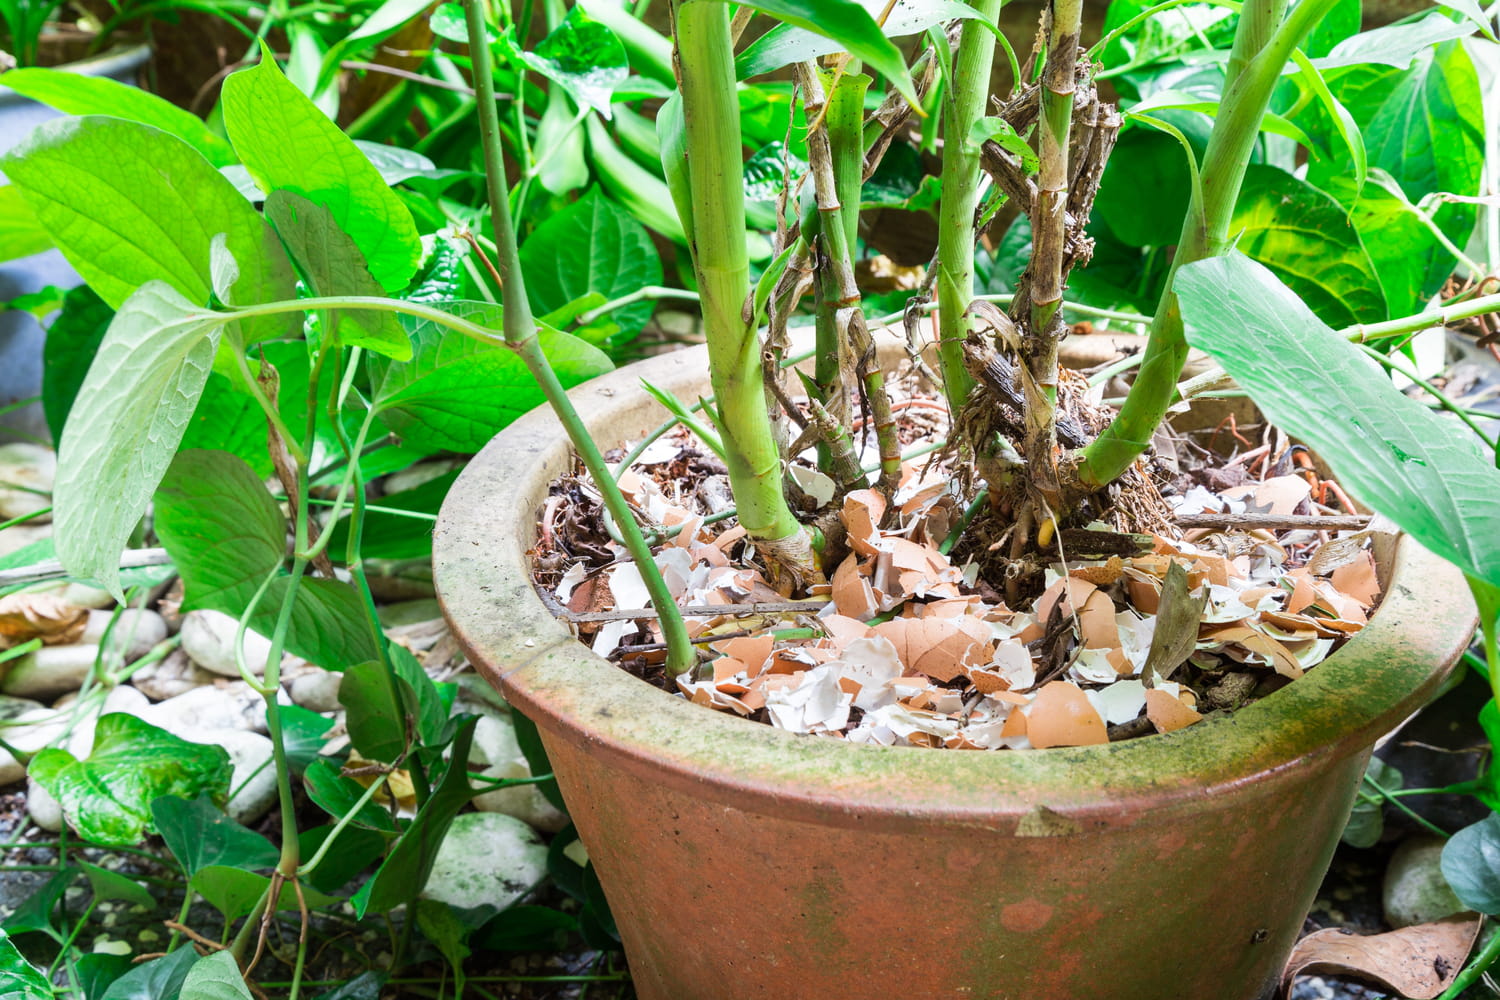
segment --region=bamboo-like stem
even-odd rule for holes
[[[696,664],[696,655],[675,602],[654,561],[653,555],[608,467],[541,348],[521,273],[509,202],[492,71],[486,43],[482,0],[463,0],[471,51],[485,56],[472,61],[486,168],[487,191],[490,201],[498,270],[501,278],[504,304],[503,327],[506,344],[517,353],[537,382],[587,468],[610,513],[621,529],[627,548],[660,615],[660,626],[668,648],[667,671],[673,675],[688,671]]]
[[[1079,33],[1081,29],[1082,0],[1054,0],[1047,16],[1048,34],[1047,61],[1043,72],[1039,137],[1039,169],[1036,195],[1031,217],[1034,240],[1031,267],[1032,280],[1029,330],[1023,348],[1029,378],[1026,382],[1026,455],[1035,484],[1045,495],[1055,496],[1058,486],[1055,464],[1058,348],[1064,329],[1059,313],[1063,298],[1063,264],[1070,172],[1069,149],[1074,101]]]
[[[976,213],[981,177],[979,144],[970,143],[970,131],[984,114],[996,38],[977,18],[964,21],[943,108],[943,164],[936,282],[939,306],[939,358],[945,393],[951,411],[958,412],[973,383],[964,366],[963,345],[972,327],[967,309],[974,292],[974,255],[977,238]],[[998,20],[1002,0],[977,0],[972,5],[991,26]]]
[[[745,234],[743,174],[737,86],[727,6],[719,3],[674,3],[679,83],[682,100],[693,218],[691,249],[700,292],[713,386],[720,415],[726,463],[742,526],[773,560],[801,575],[816,575],[811,534],[795,519],[784,498],[781,481],[781,458],[768,415],[761,375],[761,348],[756,329],[746,316],[750,289]]]
[[[1470,318],[1500,311],[1500,293],[1476,298],[1454,305],[1426,311],[1422,313],[1372,324],[1359,324],[1344,328],[1338,332],[1353,342],[1361,343],[1419,332],[1433,327],[1446,325]]]
[[[1220,107],[1201,166],[1201,201],[1195,191],[1134,385],[1114,421],[1082,454],[1079,475],[1088,486],[1101,487],[1121,475],[1147,447],[1173,399],[1188,349],[1180,309],[1172,284],[1180,266],[1225,252],[1229,248],[1229,225],[1250,156],[1274,88],[1291,53],[1337,0],[1305,0],[1283,21],[1287,0],[1249,0],[1243,5]]]

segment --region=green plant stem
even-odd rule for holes
[[[559,418],[626,539],[626,545],[650,594],[667,647],[667,672],[674,674],[685,672],[696,664],[696,655],[677,607],[624,497],[609,474],[607,465],[542,351],[526,293],[509,206],[492,70],[485,40],[485,28],[481,0],[463,0],[472,52],[486,55],[472,61],[478,105],[496,253],[504,300],[503,323],[505,342],[523,361]],[[743,251],[743,226],[739,235]]]
[[[1433,327],[1449,325],[1465,319],[1500,311],[1500,294],[1493,294],[1467,300],[1454,306],[1446,306],[1409,316],[1373,324],[1357,324],[1340,330],[1339,334],[1356,343],[1364,343],[1419,332]]]
[[[35,519],[51,513],[53,507],[49,506],[39,510],[13,518],[0,523],[0,531]]]
[[[365,790],[359,799],[340,817],[331,831],[319,846],[315,854],[298,869],[299,876],[307,876],[314,872],[326,855],[332,845],[357,814],[368,804],[385,784],[388,779],[388,774],[382,773]]]
[[[944,142],[937,268],[939,323],[938,351],[945,396],[952,413],[957,413],[972,387],[972,379],[964,368],[963,345],[971,329],[968,308],[974,293],[974,255],[976,240],[976,215],[981,178],[979,145],[969,142],[970,131],[984,114],[996,39],[987,27],[972,19],[964,21],[943,108],[942,127]],[[1002,0],[977,0],[972,4],[983,20],[993,25],[998,19]]]
[[[1467,989],[1481,978],[1500,956],[1500,933],[1494,933],[1478,954],[1474,956],[1444,992],[1439,996],[1437,1000],[1457,1000]]]
[[[762,381],[760,339],[745,315],[750,289],[745,234],[743,174],[737,88],[728,9],[721,3],[679,2],[674,4],[677,39],[677,58],[693,212],[692,254],[703,307],[704,324],[729,476],[742,524],[764,554],[796,572],[816,575],[811,535],[795,518],[786,502],[781,485],[781,458],[770,424]]]
[[[58,954],[47,971],[48,978],[55,976],[59,966],[66,960],[71,958],[71,951],[73,944],[97,906],[98,900],[95,896],[90,901],[71,929],[66,939],[61,942]]]
[[[1454,414],[1460,420],[1493,451],[1497,451],[1497,441],[1481,428],[1466,408],[1462,407],[1420,375],[1415,369],[1393,358],[1365,345],[1360,345],[1363,351],[1374,361],[1392,371],[1400,374],[1423,387],[1425,391],[1432,395],[1438,407]]]
[[[1226,69],[1226,81],[1220,106],[1201,167],[1201,195],[1195,190],[1151,328],[1139,373],[1122,408],[1105,432],[1081,453],[1080,478],[1091,487],[1102,487],[1121,475],[1147,447],[1173,399],[1188,349],[1178,301],[1171,284],[1181,265],[1224,253],[1231,245],[1229,226],[1246,169],[1273,91],[1292,51],[1333,6],[1336,0],[1303,0],[1283,22],[1286,0],[1250,0],[1243,5],[1234,44]]]
[[[642,301],[673,300],[696,302],[700,301],[700,295],[692,291],[661,286],[644,286],[627,294],[580,314],[575,321],[581,326],[585,326],[611,312]]]

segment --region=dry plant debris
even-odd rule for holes
[[[811,588],[804,611],[774,590],[758,568],[742,528],[704,521],[714,495],[683,475],[689,466],[713,466],[684,436],[656,442],[642,457],[652,476],[626,471],[620,483],[647,523],[678,531],[657,550],[656,561],[680,605],[705,612],[687,617],[690,634],[712,656],[697,673],[676,679],[675,689],[695,703],[797,732],[872,744],[994,750],[1088,745],[1191,726],[1213,711],[1229,711],[1302,675],[1363,626],[1381,591],[1367,530],[1342,532],[1194,529],[1180,538],[1150,536],[1149,552],[1077,560],[1060,551],[1032,608],[1012,609],[976,576],[975,564],[955,565],[939,546],[960,518],[963,502],[948,470],[909,462],[890,505],[873,489],[849,493],[840,512],[849,548],[826,584]],[[644,676],[663,655],[640,573],[607,538],[583,538],[571,560],[561,525],[580,523],[592,489],[576,479],[544,511],[542,565],[554,568],[556,602],[598,654],[624,660]],[[1309,479],[1289,473],[1213,491],[1199,484],[1169,498],[1179,512],[1286,515],[1316,511]],[[588,612],[643,609],[639,617],[579,621]],[[1097,537],[1115,535],[1106,525],[1095,524]],[[774,604],[772,615],[748,606]]]
[[[1463,913],[1432,923],[1416,925],[1381,934],[1360,936],[1336,927],[1316,932],[1300,940],[1289,958],[1282,979],[1282,996],[1289,995],[1293,981],[1300,975],[1323,973],[1350,976],[1375,984],[1409,1000],[1430,1000],[1442,994],[1458,975],[1479,934],[1483,919],[1476,914]]]

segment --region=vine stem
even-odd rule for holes
[[[668,650],[666,669],[672,674],[687,672],[696,664],[696,655],[675,602],[622,493],[609,474],[608,466],[542,351],[521,272],[519,255],[510,210],[491,62],[481,0],[463,0],[471,52],[476,53],[472,66],[478,107],[497,264],[502,283],[504,344],[517,353],[537,382],[589,472],[606,505],[621,530],[655,608]],[[484,339],[494,340],[492,334],[473,324],[465,324]],[[718,4],[702,5],[720,9]]]

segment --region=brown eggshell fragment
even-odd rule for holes
[[[1042,687],[1033,699],[1027,721],[1027,733],[1034,747],[1039,748],[1101,744],[1108,740],[1105,723],[1082,690],[1072,683],[1064,681],[1053,681]]]
[[[828,634],[829,640],[836,648],[841,649],[854,640],[867,637],[873,633],[870,627],[860,620],[840,614],[823,616],[819,622]]]
[[[1171,732],[1200,721],[1202,717],[1199,713],[1165,690],[1155,688],[1145,691],[1147,717],[1159,733]]]
[[[875,634],[888,639],[896,649],[907,669],[945,683],[961,675],[966,667],[988,663],[993,647],[990,628],[974,618],[897,618],[874,627]]]
[[[1106,593],[1096,590],[1089,595],[1078,613],[1083,642],[1086,648],[1097,649],[1109,649],[1121,647],[1119,631],[1115,621],[1115,610],[1114,603]]]
[[[834,604],[840,615],[859,620],[864,620],[874,617],[878,612],[878,605],[869,581],[859,573],[857,557],[851,553],[835,571],[832,583]]]
[[[849,543],[854,550],[862,555],[873,555],[877,550],[876,542],[879,538],[878,526],[885,512],[886,502],[883,496],[876,491],[867,489],[850,492],[845,496],[842,511],[842,517],[847,528]]]

